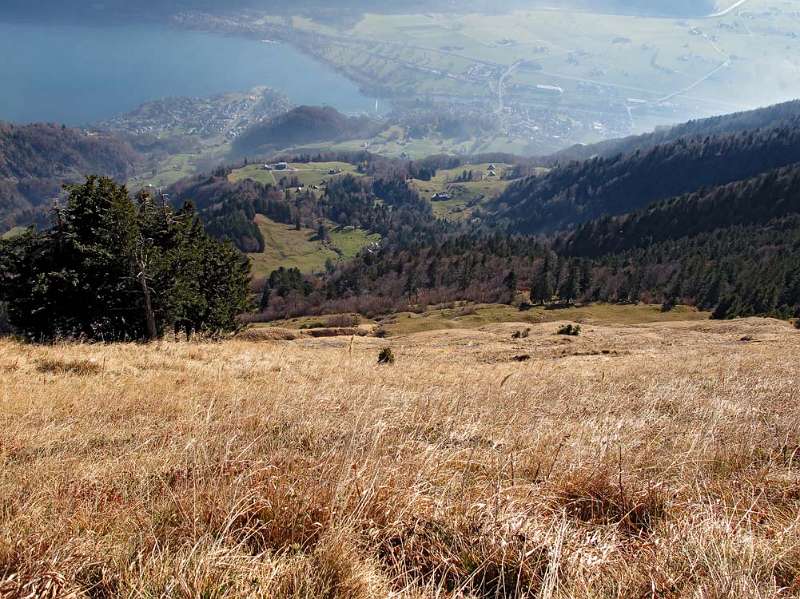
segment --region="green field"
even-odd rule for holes
[[[267,185],[276,185],[277,183],[272,171],[264,169],[262,165],[254,165],[256,164],[237,169],[232,171],[228,178],[230,182],[234,183],[248,179]]]
[[[211,146],[205,146],[201,152],[193,154],[189,153],[177,154],[170,156],[152,167],[143,169],[126,182],[130,190],[137,190],[146,186],[161,187],[166,187],[173,184],[182,179],[197,173],[199,164],[211,161],[221,161],[224,155],[225,147]]]
[[[332,229],[329,233],[331,245],[336,249],[341,259],[347,260],[353,258],[365,247],[380,242],[381,236],[377,234],[371,234],[361,229],[357,229],[352,227],[337,227]]]
[[[355,165],[343,162],[314,162],[310,163],[290,163],[287,170],[266,170],[263,165],[254,164],[235,170],[228,177],[233,182],[248,179],[271,185],[275,185],[285,178],[288,182],[295,178],[304,186],[321,186],[331,179],[347,174],[358,175]],[[333,169],[338,174],[330,174]]]
[[[292,148],[296,152],[308,152],[312,153],[321,151],[340,152],[348,152],[369,151],[370,153],[391,158],[408,158],[414,160],[422,159],[435,154],[468,155],[485,152],[504,151],[509,151],[509,145],[495,137],[488,139],[480,139],[472,138],[465,140],[453,139],[434,135],[418,138],[394,138],[390,136],[391,132],[400,127],[393,125],[373,138],[342,141],[328,144],[313,144]],[[525,144],[520,144],[513,149],[518,153],[523,154],[525,148]]]
[[[324,270],[327,260],[338,261],[352,258],[367,245],[380,241],[380,236],[368,233],[359,229],[336,227],[330,223],[330,241],[325,243],[316,239],[316,231],[304,228],[296,230],[294,226],[275,222],[262,215],[256,215],[256,221],[265,239],[265,252],[258,254],[249,254],[252,272],[255,277],[263,277],[282,266],[286,268],[296,268],[305,273],[319,272]]]
[[[512,165],[500,164],[494,164],[496,177],[488,177],[490,163],[483,164],[467,164],[455,169],[447,170],[439,170],[434,178],[429,181],[413,180],[413,185],[424,198],[431,200],[436,193],[449,193],[453,197],[448,200],[440,200],[432,201],[432,206],[437,217],[453,220],[462,220],[470,216],[472,204],[476,205],[493,198],[501,194],[512,181],[503,179]],[[464,182],[455,181],[465,171],[472,171],[477,180]]]
[[[11,239],[25,232],[26,229],[22,227],[14,227],[2,234],[0,234],[0,239]]]

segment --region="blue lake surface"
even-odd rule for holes
[[[243,91],[258,85],[266,85],[287,94],[294,104],[329,105],[347,113],[364,112],[374,109],[374,101],[361,93],[356,85],[330,68],[284,44],[269,44],[247,39],[143,25],[102,27],[0,23],[0,119],[20,123],[42,121],[82,125],[129,111],[145,101],[174,96],[205,96],[232,91]]]

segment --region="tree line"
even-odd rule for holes
[[[216,335],[237,330],[240,315],[250,309],[249,264],[234,247],[213,239],[206,233],[191,203],[176,211],[144,191],[132,200],[126,189],[108,178],[89,177],[84,184],[69,187],[67,203],[54,211],[52,226],[39,232],[32,228],[22,234],[0,242],[0,301],[6,305],[8,323],[20,334],[32,340],[71,338],[104,341],[147,340],[171,333]]]

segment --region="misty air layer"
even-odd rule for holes
[[[267,0],[2,0],[0,15],[0,598],[173,597],[294,599],[755,598],[797,596],[800,585],[797,367],[800,351],[800,16],[796,0],[396,0],[300,0],[290,3]]]

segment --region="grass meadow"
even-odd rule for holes
[[[800,333],[781,321],[752,319],[735,322],[658,322],[617,325],[586,320],[579,338],[555,335],[560,323],[497,323],[470,329],[427,331],[381,339],[370,337],[299,338],[290,342],[256,335],[222,342],[38,346],[0,339],[0,597],[96,597],[491,598],[788,597],[800,595],[800,409],[797,368],[800,357]],[[377,365],[378,352],[388,346],[397,360],[391,365]]]

